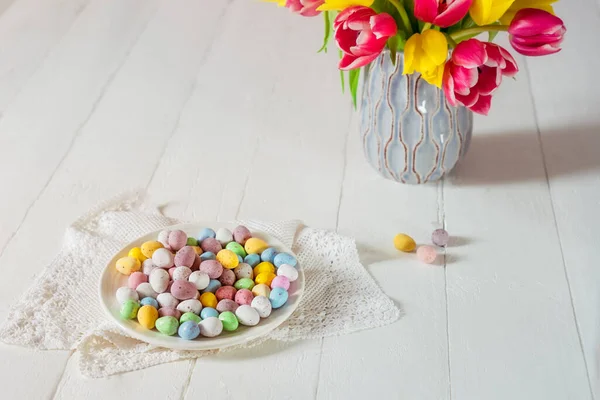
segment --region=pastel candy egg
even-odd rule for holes
[[[223,329],[226,331],[234,331],[238,328],[239,324],[239,322],[237,318],[233,312],[229,311],[224,311],[226,312],[221,313],[218,318],[222,321]]]
[[[197,325],[201,320],[201,318],[197,315],[192,312],[184,312],[180,318],[179,323],[182,324],[187,321],[192,321],[196,323]]]
[[[208,292],[204,293],[200,296],[200,301],[203,307],[209,307],[214,308],[217,306],[218,302],[216,297],[214,293]]]
[[[167,290],[170,279],[170,275],[165,269],[157,268],[152,271],[149,277],[149,282],[153,290],[158,293],[162,293]]]
[[[134,319],[137,315],[138,309],[139,311],[140,306],[138,302],[130,299],[122,303],[120,310],[120,314],[121,318],[126,319]]]
[[[144,282],[137,286],[136,290],[140,298],[148,297],[157,298],[158,294],[152,287],[150,283],[146,282]]]
[[[174,269],[173,274],[173,280],[188,280],[188,279],[192,272],[190,268],[186,266],[179,266]]]
[[[271,283],[271,288],[282,288],[287,291],[288,290],[290,286],[290,282],[287,277],[283,276],[276,276]]]
[[[259,254],[261,253],[269,247],[267,243],[261,239],[252,237],[254,238],[249,238],[246,242],[244,246],[245,249],[247,254]]]
[[[155,250],[152,256],[152,260],[155,265],[160,268],[171,268],[174,264],[174,255],[170,251],[165,248],[160,248]]]
[[[174,265],[179,267],[180,266],[184,266],[191,267],[193,264],[197,254],[191,246],[185,246],[179,250],[176,254],[174,258]]]
[[[164,247],[169,247],[168,241],[169,235],[171,231],[169,230],[163,230],[159,232],[158,236],[157,241],[162,243]]]
[[[193,283],[196,286],[197,290],[202,290],[206,288],[209,284],[210,280],[210,277],[205,272],[199,271],[195,271],[191,273],[192,274],[188,277],[188,281]]]
[[[231,231],[225,228],[221,228],[216,231],[216,235],[215,238],[220,242],[223,247],[227,245],[229,243],[233,241],[233,236]]]
[[[190,246],[193,250],[194,250],[197,255],[201,255],[203,252],[200,246],[197,244],[198,245]]]
[[[237,289],[232,286],[223,286],[216,290],[215,295],[218,301],[219,301],[223,299],[228,299],[233,300],[235,297],[237,290]]]
[[[155,251],[160,248],[164,248],[164,246],[161,242],[157,241],[149,241],[144,243],[143,243],[140,248],[144,256],[148,258],[151,258],[154,252]]]
[[[234,270],[224,269],[219,279],[219,280],[223,286],[233,286],[236,280],[236,276],[234,272]]]
[[[202,261],[199,255],[197,253],[194,257],[194,261],[191,267],[191,270],[194,271],[198,271],[199,269],[199,267]]]
[[[267,297],[263,296],[258,296],[253,299],[251,303],[251,307],[255,309],[258,313],[261,318],[265,318],[269,317],[272,311],[272,306],[270,301]]]
[[[158,304],[157,300],[151,297],[145,297],[140,301],[140,305],[143,306],[148,305],[152,306],[157,309],[159,308],[159,304]]]
[[[252,235],[248,228],[242,225],[238,225],[232,232],[234,240],[238,243],[242,245],[244,245],[248,239],[252,237]]]
[[[431,264],[432,263],[436,260],[437,256],[437,251],[434,247],[425,245],[427,246],[420,246],[417,250],[417,258],[422,262],[427,264]]]
[[[236,310],[235,314],[238,320],[242,325],[249,326],[254,326],[258,324],[260,320],[260,317],[257,311],[249,305],[242,305]]]
[[[200,330],[200,334],[205,337],[215,337],[221,334],[223,330],[223,325],[221,320],[215,317],[210,317],[202,320],[198,325]]]
[[[117,289],[116,293],[116,297],[119,304],[121,304],[128,300],[132,300],[137,301],[139,300],[139,296],[136,290],[133,289],[129,287],[121,287]]]
[[[235,311],[239,306],[235,301],[228,299],[224,299],[220,300],[216,307],[217,311],[221,313],[224,312],[228,311],[235,312]]]
[[[243,257],[246,257],[247,255],[242,245],[236,242],[231,242],[226,245],[226,249],[231,251],[240,257],[242,257],[242,263],[243,261]]]
[[[449,235],[447,231],[443,229],[436,229],[432,234],[432,243],[438,246],[443,247],[447,246],[447,245],[449,241]]]
[[[142,271],[145,275],[149,276],[154,269],[158,268],[154,263],[151,258],[150,259],[146,259],[142,264]]]
[[[175,308],[179,305],[179,300],[174,297],[171,293],[160,293],[157,297],[156,299],[160,307],[161,308],[166,307]]]
[[[202,293],[207,293],[209,292],[214,294],[222,285],[219,281],[215,279],[211,279],[209,282],[209,284],[203,291],[202,289]]]
[[[180,325],[178,331],[179,336],[183,339],[188,340],[192,340],[198,337],[200,333],[200,329],[198,324],[194,321],[188,320]]]
[[[265,272],[258,274],[255,279],[255,283],[258,284],[265,284],[268,286],[270,286],[273,280],[276,276],[274,273],[268,272]]]
[[[163,334],[171,336],[177,332],[179,324],[177,319],[172,316],[164,316],[157,319],[155,325],[158,331]]]
[[[172,250],[177,251],[179,250],[187,244],[187,234],[184,232],[180,230],[175,230],[170,232],[168,239],[168,243]]]
[[[287,302],[288,298],[288,292],[284,289],[280,287],[274,287],[276,288],[272,288],[269,298],[270,301],[273,309],[276,309],[281,307]]]
[[[137,259],[132,257],[126,256],[118,259],[115,265],[117,271],[124,275],[130,275],[134,272],[141,270],[141,262]]]
[[[277,253],[277,252],[274,247],[269,247],[261,253],[261,260],[264,261],[272,263],[274,262],[274,259]]]
[[[216,260],[216,255],[213,253],[208,251],[201,254],[200,257],[201,261],[212,260]]]
[[[258,264],[258,265],[254,267],[253,272],[255,277],[264,272],[273,273],[275,273],[275,266],[271,263],[267,261],[268,262],[262,262]]]
[[[253,300],[254,296],[250,290],[246,289],[241,289],[236,292],[235,297],[234,299],[237,304],[242,305],[247,305],[251,304],[252,300]]]
[[[270,287],[265,284],[256,284],[252,289],[252,293],[256,296],[262,296],[268,298],[270,294],[271,290]]]
[[[254,281],[252,279],[248,278],[241,278],[235,282],[234,287],[237,289],[245,289],[252,290],[255,285]]]
[[[395,236],[393,240],[395,248],[398,250],[405,252],[412,252],[416,247],[416,243],[413,238],[405,234],[400,233]]]
[[[144,274],[138,271],[131,274],[128,279],[128,286],[133,289],[137,288],[138,285],[145,282],[148,282],[148,277]]]
[[[259,254],[249,254],[244,258],[244,262],[248,264],[252,267],[254,267],[258,265],[261,261],[261,259]]]
[[[140,325],[149,330],[155,328],[155,323],[158,318],[158,310],[154,307],[150,305],[143,305],[139,310],[137,316],[138,321]]]
[[[177,309],[183,313],[189,312],[197,314],[201,313],[202,305],[199,300],[195,299],[189,299],[181,302],[177,305]]]
[[[206,319],[212,317],[218,317],[219,313],[215,308],[210,307],[206,307],[204,308],[203,308],[200,314],[200,315],[202,319]]]
[[[188,236],[186,245],[189,246],[197,246],[198,242],[196,238],[192,237],[189,237]]]
[[[199,267],[199,271],[206,273],[211,279],[216,279],[220,277],[223,271],[223,266],[219,261],[215,260],[202,261]]]
[[[209,238],[215,238],[216,236],[216,234],[214,230],[210,228],[202,228],[197,237],[197,240],[199,243],[203,241],[204,239]]]
[[[236,268],[239,264],[239,260],[236,254],[230,250],[224,249],[217,253],[216,259],[223,267],[228,269],[232,269]]]
[[[128,252],[128,256],[131,257],[138,259],[142,264],[146,259],[149,259],[145,256],[144,256],[139,247],[134,247]]]
[[[240,263],[233,271],[235,274],[236,279],[248,278],[253,279],[254,276],[252,267],[249,264],[245,263]]]
[[[297,269],[287,264],[282,264],[277,270],[277,276],[283,276],[287,278],[290,282],[297,280],[299,274]]]
[[[196,298],[198,292],[195,285],[187,280],[174,280],[171,287],[171,294],[179,300],[184,300]]]
[[[291,267],[296,267],[297,265],[297,261],[295,257],[290,254],[286,253],[278,253],[274,258],[274,263],[276,267],[278,267],[284,264],[287,264],[293,266]]]
[[[181,312],[175,308],[173,307],[163,307],[158,310],[159,313],[159,317],[170,316],[176,318],[178,321],[181,316]]]
[[[210,252],[216,254],[221,250],[222,250],[222,246],[220,242],[213,238],[205,238],[200,244],[200,246],[204,252]]]
[[[244,259],[239,255],[237,255],[238,261],[238,266],[239,264],[239,263],[243,263]]]

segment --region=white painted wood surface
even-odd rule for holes
[[[100,380],[84,379],[77,370],[77,355],[64,351],[40,352],[0,345],[0,380],[5,398],[105,399],[110,398],[241,398],[342,399],[365,398],[432,399],[592,399],[600,397],[600,271],[596,266],[596,250],[600,237],[600,125],[597,74],[600,58],[594,51],[600,30],[599,4],[594,0],[565,0],[556,7],[570,29],[561,54],[548,58],[518,60],[522,70],[516,81],[506,80],[495,98],[491,116],[477,119],[471,151],[453,176],[440,184],[418,187],[399,185],[379,178],[364,161],[357,137],[357,121],[346,96],[340,94],[335,52],[316,54],[321,38],[321,19],[299,18],[269,4],[239,0],[201,2],[190,0],[2,0],[0,6],[0,183],[4,189],[0,205],[0,268],[5,284],[0,292],[0,317],[55,253],[66,225],[96,202],[129,187],[146,186],[153,200],[168,203],[165,212],[188,219],[211,220],[300,218],[308,225],[332,229],[356,238],[363,261],[383,288],[403,309],[403,318],[391,326],[343,337],[288,344],[271,343],[235,354],[174,363]],[[432,229],[444,224],[457,239],[439,266],[424,267],[411,256],[398,254],[390,244],[394,234],[403,230],[425,243]]]

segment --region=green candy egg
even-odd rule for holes
[[[157,319],[155,325],[158,331],[166,335],[170,336],[175,334],[178,330],[179,324],[176,318],[172,316],[164,316]]]
[[[237,255],[241,256],[242,258],[246,257],[247,254],[243,246],[236,242],[231,242],[226,245],[226,249],[230,250],[231,251]]]
[[[192,237],[188,237],[187,240],[187,246],[197,246],[198,244],[198,240],[196,238]]]
[[[120,314],[121,318],[126,319],[132,319],[136,318],[140,305],[137,301],[129,299],[122,303],[120,310]]]
[[[246,289],[250,290],[255,286],[255,282],[252,279],[248,278],[242,278],[235,282],[234,287],[239,290],[240,289]]]
[[[197,315],[191,312],[185,312],[180,318],[179,323],[182,324],[185,322],[190,320],[196,322],[194,323],[199,323],[201,320],[201,318]]]
[[[229,311],[225,311],[219,315],[219,319],[220,319],[223,325],[223,329],[226,331],[234,331],[238,328],[239,324],[238,320],[234,313]]]

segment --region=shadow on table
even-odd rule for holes
[[[455,185],[501,184],[515,182],[545,181],[545,173],[541,158],[539,137],[537,131],[516,131],[503,133],[484,134],[478,135],[475,131],[470,147],[466,156],[457,166],[451,175],[450,182]],[[600,172],[600,125],[591,125],[576,127],[564,127],[542,132],[541,137],[549,178],[573,175],[583,172],[596,171]]]

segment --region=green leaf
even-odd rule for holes
[[[463,19],[461,28],[464,29],[474,27],[477,25],[468,13],[467,16]]]
[[[324,21],[324,35],[323,44],[321,48],[319,49],[318,53],[323,52],[327,53],[327,47],[332,33],[330,15],[329,11],[325,11],[324,13],[323,11]]]
[[[393,35],[395,36],[390,37],[387,42],[387,45],[390,51],[390,58],[393,65],[395,65],[396,61],[397,54],[398,42],[399,40],[398,35]]]
[[[495,39],[495,38],[499,32],[500,31],[491,31],[489,32],[488,41],[491,42]]]
[[[349,73],[349,86],[353,102],[353,103],[355,110],[357,107],[357,92],[360,73],[360,68],[355,68],[357,69],[350,70]]]

